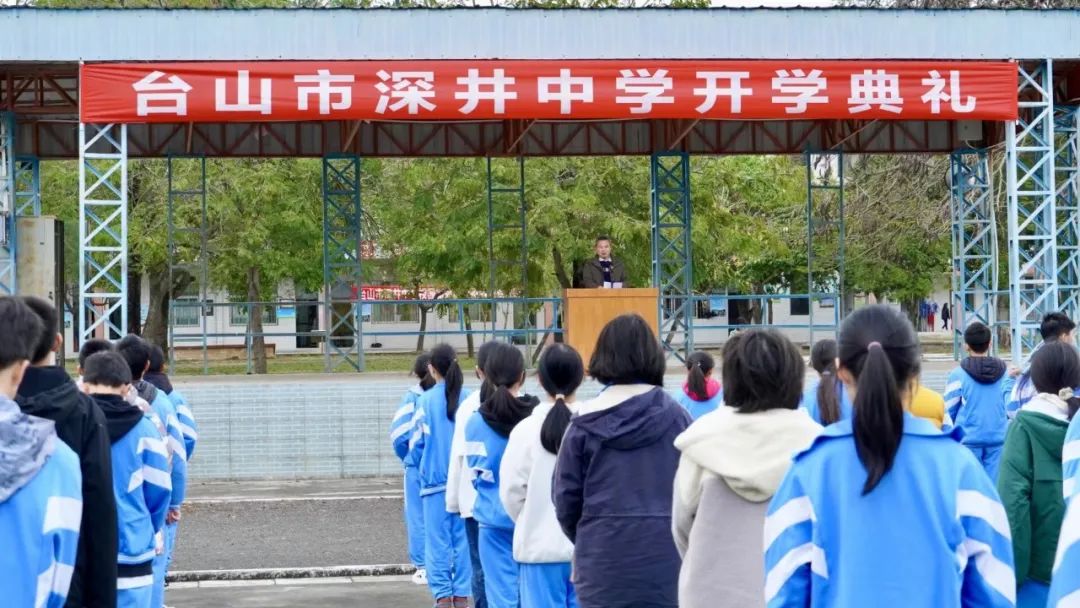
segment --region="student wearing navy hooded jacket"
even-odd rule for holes
[[[413,434],[407,461],[417,463],[420,478],[425,530],[425,566],[428,584],[438,608],[462,608],[467,606],[472,576],[468,542],[463,521],[457,514],[448,512],[446,508],[446,491],[451,446],[455,425],[468,422],[457,420],[457,412],[461,399],[468,394],[462,389],[463,377],[454,349],[450,345],[442,344],[432,349],[428,372],[437,383],[417,400]]]
[[[678,606],[678,579],[681,561],[671,534],[672,490],[680,455],[673,442],[691,423],[690,415],[661,388],[667,362],[661,346],[648,324],[639,315],[629,314],[615,318],[602,330],[589,365],[589,373],[605,387],[598,397],[582,405],[568,428],[557,458],[553,492],[556,514],[563,531],[574,544],[574,583],[581,608],[674,608]]]
[[[906,317],[890,307],[878,305],[861,308],[847,317],[839,330],[839,375],[854,392],[854,418],[828,426],[808,449],[797,455],[769,506],[764,528],[765,564],[765,597],[768,608],[865,608],[870,607],[1011,608],[1017,597],[1009,523],[994,486],[970,451],[929,422],[908,413],[922,358],[915,333]]]
[[[683,387],[683,392],[677,396],[677,400],[690,414],[694,421],[706,414],[716,410],[723,400],[723,392],[720,383],[712,376],[715,365],[713,357],[704,351],[697,351],[687,357],[686,364],[688,372],[687,381]]]

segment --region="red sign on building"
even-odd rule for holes
[[[375,61],[88,64],[81,69],[81,121],[88,123],[205,122],[341,120],[425,121],[515,119],[572,120],[631,119],[730,119],[739,120],[858,119],[924,120],[941,119],[1014,120],[1017,116],[1017,67],[1011,62],[850,61],[783,60],[772,61],[620,60]]]

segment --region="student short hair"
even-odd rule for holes
[[[1040,333],[1044,341],[1051,341],[1059,339],[1075,329],[1076,325],[1065,313],[1059,312],[1052,312],[1043,317],[1040,328]]]
[[[10,296],[2,296],[0,300],[0,336],[4,336],[0,341],[0,370],[5,369],[23,360],[30,360],[37,340],[42,330],[43,323],[40,318],[22,299]]]
[[[87,359],[83,368],[83,380],[85,384],[91,384],[116,388],[132,383],[132,375],[127,362],[119,353],[111,351],[102,351],[92,355]]]
[[[36,363],[45,359],[52,350],[58,331],[59,323],[57,310],[50,301],[34,296],[22,296],[24,303],[38,316],[42,323],[41,329],[35,338],[30,359],[31,363]]]
[[[164,368],[165,360],[163,349],[159,346],[152,343],[148,343],[150,351],[149,364],[150,364],[148,372],[162,372]]]
[[[964,342],[974,353],[981,354],[986,353],[990,346],[992,339],[992,333],[989,327],[983,323],[978,321],[974,321],[964,330]]]
[[[589,363],[588,373],[603,385],[621,385],[639,383],[644,383],[656,386],[663,386],[663,378],[666,371],[666,356],[657,337],[644,319],[637,314],[629,313],[618,316],[607,324],[601,332]]]
[[[594,242],[594,245],[602,241],[606,241],[611,242],[611,238],[605,235],[599,235],[601,236],[597,236]]]
[[[800,401],[806,366],[797,347],[786,337],[775,330],[765,329],[752,329],[735,334],[725,343],[723,351],[722,376],[725,404],[734,407],[741,413],[751,413],[774,409],[796,409]]]
[[[98,338],[96,338],[85,341],[79,351],[78,362],[80,368],[84,368],[89,357],[100,352],[115,352],[112,343],[106,340]]]
[[[137,381],[142,379],[150,359],[150,349],[148,343],[138,336],[130,333],[117,343],[116,350],[128,363],[133,381]]]

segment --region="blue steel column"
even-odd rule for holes
[[[206,177],[206,158],[202,156],[169,156],[167,160],[167,228],[168,304],[169,310],[168,323],[170,364],[174,362],[175,352],[175,342],[176,294],[172,292],[177,273],[186,273],[195,278],[200,298],[197,307],[199,313],[204,374],[208,374],[207,310],[209,273],[208,268],[208,223]]]
[[[824,294],[817,284],[823,282],[829,286],[829,297],[834,298],[833,321],[830,325],[835,333],[839,331],[839,323],[844,314],[844,283],[846,270],[845,249],[846,229],[844,219],[844,159],[842,150],[812,151],[808,149],[804,153],[804,162],[806,166],[807,194],[807,283],[809,343],[813,345],[815,331],[814,306],[816,301],[820,303]],[[818,262],[814,245],[816,239],[828,245],[830,232],[836,238],[835,266],[826,263],[834,257],[826,247],[823,265]],[[822,160],[826,165],[824,171],[814,173]]]
[[[1078,135],[1078,116],[1080,109],[1076,106],[1057,106],[1055,110],[1055,164],[1057,249],[1058,269],[1058,307],[1073,319],[1080,315],[1080,191],[1078,181],[1080,165],[1080,139]]]
[[[330,155],[323,158],[324,299],[326,315],[325,371],[332,372],[346,364],[355,371],[364,371],[364,353],[362,344],[361,309],[362,285],[360,159],[354,155]],[[335,336],[343,328],[348,331]]]
[[[12,295],[17,293],[16,263],[17,253],[17,203],[15,199],[14,132],[14,115],[10,113],[0,113],[0,295]]]
[[[18,216],[41,216],[40,166],[39,159],[31,156],[17,156],[15,162],[15,199]]]
[[[653,286],[659,289],[660,296],[658,304],[661,338],[665,347],[683,361],[693,350],[693,304],[692,295],[691,206],[689,156],[685,153],[655,153],[651,158],[652,212],[652,246]]]
[[[103,337],[114,340],[124,334],[128,325],[127,282],[128,272],[127,237],[127,125],[79,124],[79,268],[78,313],[80,341],[94,337],[98,329],[104,329]],[[119,318],[115,323],[112,318],[115,313]]]
[[[519,286],[520,299],[516,304],[521,310],[523,325],[520,329],[526,330],[526,344],[532,335],[527,301],[528,291],[527,201],[525,193],[525,158],[520,156],[512,160],[487,158],[488,230],[489,292],[492,307],[491,316],[493,330],[499,313],[494,299],[500,296],[499,276],[501,268],[507,267],[520,276],[513,279]],[[512,258],[501,257],[508,248],[500,246],[499,233],[508,233],[515,244]],[[505,163],[514,162],[511,172],[496,171],[500,162]],[[515,324],[513,330],[519,329]]]
[[[952,152],[951,165],[952,267],[953,352],[956,359],[960,356],[963,332],[969,323],[978,321],[995,328],[997,298],[996,294],[998,277],[997,226],[993,202],[988,156],[985,150],[964,149]]]
[[[1019,68],[1019,119],[1006,125],[1006,161],[1008,196],[1008,228],[1011,348],[1014,363],[1025,362],[1038,342],[1038,330],[1041,319],[1046,313],[1056,310],[1058,305],[1058,268],[1054,156],[1055,150],[1052,60],[1042,60],[1031,66],[1021,64]]]

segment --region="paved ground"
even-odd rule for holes
[[[355,583],[330,582],[314,579],[306,581],[285,583],[266,581],[274,584],[215,587],[184,588],[170,589],[167,594],[167,603],[174,608],[220,608],[247,607],[270,608],[425,608],[431,606],[431,597],[426,587],[413,585],[406,577],[372,577]]]
[[[174,570],[200,570],[281,567],[305,567],[407,563],[400,483],[397,479],[366,479],[289,482],[240,482],[200,484],[190,487],[190,500],[185,509],[173,565]]]

